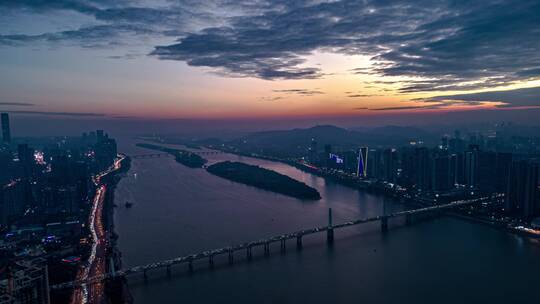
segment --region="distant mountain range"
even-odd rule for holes
[[[322,150],[325,144],[330,144],[345,149],[365,146],[377,148],[406,146],[412,141],[422,141],[428,146],[432,147],[438,145],[442,136],[446,135],[453,136],[455,129],[459,129],[461,136],[466,138],[471,134],[479,132],[486,136],[492,136],[496,134],[503,137],[520,136],[540,137],[540,127],[520,125],[509,123],[477,123],[466,125],[432,125],[423,127],[407,126],[362,127],[344,128],[331,125],[319,125],[308,128],[299,128],[283,130],[263,131],[241,134],[231,138],[207,138],[203,140],[193,139],[193,143],[208,144],[215,144],[230,143],[245,151],[266,153],[276,155],[304,155],[313,138],[317,143],[318,151]]]
[[[243,145],[274,150],[290,149],[294,149],[300,146],[304,147],[309,146],[312,139],[316,140],[320,148],[326,144],[336,145],[344,147],[356,147],[364,145],[369,146],[393,146],[406,145],[412,140],[422,140],[428,144],[434,144],[439,141],[440,135],[433,134],[421,129],[412,127],[389,126],[370,129],[359,128],[349,129],[342,128],[330,125],[319,125],[311,128],[273,131],[255,132],[241,138]]]

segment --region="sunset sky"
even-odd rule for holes
[[[440,112],[486,109],[494,111],[523,111],[540,105],[540,1],[293,1],[279,0],[255,1],[214,0],[210,1],[50,0],[0,0],[0,110],[22,115],[40,115],[70,117],[149,118],[240,118],[352,116],[365,117],[376,115],[426,112],[436,116]]]

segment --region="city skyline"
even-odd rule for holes
[[[20,116],[53,116],[74,119],[274,119],[335,120],[344,119],[397,121],[413,124],[418,116],[431,119],[442,113],[455,112],[455,120],[460,121],[460,113],[475,113],[478,119],[496,117],[518,121],[523,119],[524,113],[540,106],[538,42],[538,4],[534,2],[489,1],[474,5],[469,3],[400,1],[395,3],[344,1],[213,1],[201,3],[190,1],[56,1],[33,1],[2,2],[0,41],[0,110]]]

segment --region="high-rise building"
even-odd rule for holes
[[[453,173],[451,163],[451,156],[444,155],[440,156],[434,158],[432,164],[432,184],[433,190],[438,191],[446,191],[452,188],[454,183],[453,180]]]
[[[428,148],[425,147],[415,148],[414,164],[415,162],[415,183],[418,189],[425,190],[431,190],[431,184],[432,180],[431,176],[432,170],[431,172],[430,152]]]
[[[495,187],[497,192],[502,193],[506,192],[506,187],[508,182],[508,178],[510,170],[510,167],[512,163],[513,155],[510,153],[497,153],[497,158],[496,171],[497,173],[495,179]]]
[[[539,165],[525,160],[512,162],[510,170],[507,192],[505,198],[505,205],[506,211],[510,214],[518,215],[529,220],[536,215],[538,215],[538,204],[537,200],[538,182],[539,182],[538,175]]]
[[[313,138],[312,137],[309,149],[309,161],[312,163],[317,163],[318,159],[318,154],[317,141]]]
[[[0,188],[0,226],[3,225],[8,226],[16,219],[23,215],[29,201],[29,186],[27,182],[21,181],[16,181],[18,182],[13,182]]]
[[[326,167],[330,167],[331,163],[330,159],[332,152],[332,145],[328,144],[325,144],[324,147],[324,154],[323,163]]]
[[[440,148],[443,150],[448,150],[449,146],[449,137],[445,135],[441,139],[441,143]]]
[[[384,178],[382,158],[382,151],[379,149],[371,149],[368,156],[368,160],[369,166],[367,172],[368,176],[374,177],[378,179],[382,179]]]
[[[479,151],[479,147],[475,145],[471,145],[464,155],[464,171],[465,183],[469,188],[473,188],[477,187],[478,181],[478,165]]]
[[[2,135],[2,139],[4,143],[9,143],[11,142],[11,138],[10,127],[9,117],[8,113],[1,113],[1,121]]]
[[[25,259],[10,263],[6,268],[6,278],[0,278],[0,303],[25,303],[50,304],[48,273],[46,260],[42,258],[37,258],[32,260]]]
[[[451,164],[452,168],[451,170],[453,177],[453,183],[456,185],[464,185],[465,183],[464,166],[464,156],[461,152],[457,154],[452,154],[451,157]]]
[[[105,137],[104,132],[103,130],[97,130],[96,132],[97,140],[98,142],[102,141]]]
[[[386,149],[383,151],[382,160],[382,165],[383,179],[389,182],[396,182],[398,162],[398,152],[394,149]]]
[[[539,214],[538,210],[539,208],[539,203],[537,200],[537,196],[539,177],[539,165],[536,163],[529,163],[529,166],[527,168],[526,175],[524,176],[525,180],[525,192],[523,214],[524,218],[531,219]]]
[[[31,148],[26,144],[19,144],[18,147],[18,155],[20,166],[22,170],[22,174],[24,178],[29,178],[32,172],[32,167],[35,162],[34,159],[34,150]]]
[[[357,172],[357,176],[365,177],[367,176],[368,158],[368,147],[361,147],[358,152],[358,161]]]
[[[497,168],[497,153],[483,151],[478,153],[477,166],[477,186],[478,190],[488,193],[492,193],[497,191],[497,185],[496,180],[498,175]],[[501,174],[505,174],[502,171]]]

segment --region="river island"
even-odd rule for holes
[[[217,176],[236,182],[266,190],[271,191],[289,196],[304,200],[319,200],[321,197],[318,191],[302,182],[296,180],[290,177],[271,170],[266,169],[261,167],[238,162],[225,161],[211,165],[207,169],[208,172]]]

